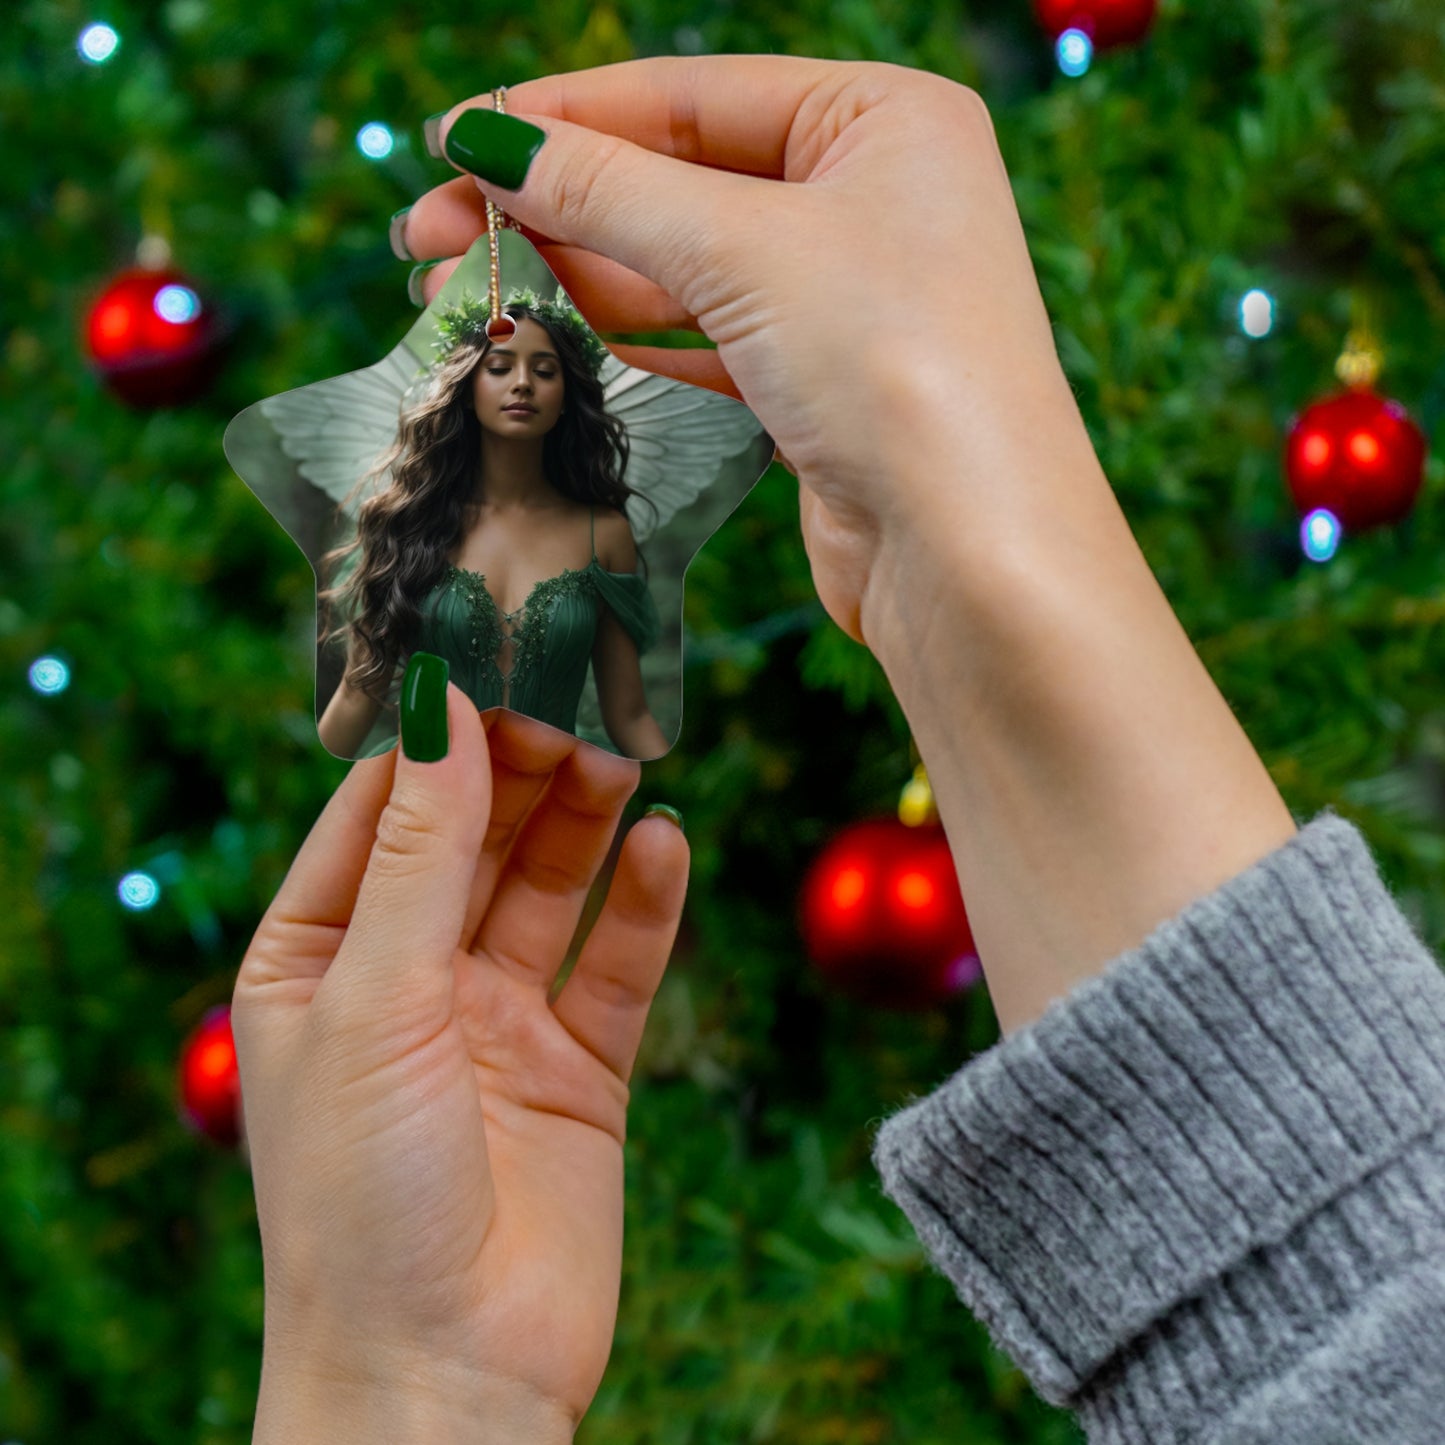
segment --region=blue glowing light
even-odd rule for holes
[[[1337,518],[1325,508],[1318,508],[1307,515],[1301,525],[1301,546],[1306,557],[1315,562],[1326,562],[1336,554],[1342,535],[1342,527]]]
[[[153,307],[157,315],[167,322],[179,325],[193,320],[200,314],[202,307],[200,298],[191,288],[177,284],[168,284],[158,290],[153,301]]]
[[[61,692],[67,687],[70,679],[70,670],[64,662],[54,657],[46,656],[38,659],[31,665],[28,674],[30,684],[34,690],[42,694],[51,695]]]
[[[1063,32],[1056,41],[1056,58],[1060,69],[1065,75],[1076,78],[1087,72],[1091,64],[1094,51],[1093,43],[1086,32],[1076,28],[1072,28]]]
[[[1239,309],[1240,327],[1246,335],[1255,338],[1260,338],[1269,334],[1274,326],[1274,301],[1267,293],[1259,289],[1253,289],[1242,298]]]
[[[77,41],[77,50],[81,57],[89,63],[97,65],[103,64],[113,56],[119,45],[118,33],[110,26],[101,22],[87,26],[81,33]]]
[[[380,160],[391,154],[394,146],[394,138],[391,129],[380,122],[372,122],[362,127],[356,138],[356,143],[363,154],[372,159]]]
[[[133,911],[141,911],[149,908],[156,903],[160,895],[160,887],[156,880],[147,873],[136,871],[125,875],[118,886],[117,893],[122,904]]]

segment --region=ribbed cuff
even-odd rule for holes
[[[1157,928],[1144,942],[883,1124],[872,1151],[885,1191],[906,1214],[936,1265],[1047,1402],[1084,1410],[1100,1441],[1173,1440],[1184,1416],[1219,1420],[1245,1385],[1320,1343],[1321,1331],[1445,1243],[1445,1049],[1445,975],[1393,901],[1359,830],[1327,810],[1267,857]]]

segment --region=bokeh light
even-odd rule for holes
[[[196,292],[188,287],[176,284],[167,284],[156,293],[153,304],[156,314],[166,321],[175,324],[184,324],[198,316],[202,308],[200,299]]]
[[[53,695],[64,691],[70,681],[70,671],[67,665],[59,659],[51,656],[38,658],[31,666],[28,675],[29,683],[35,691],[45,695]]]
[[[1269,335],[1274,325],[1274,302],[1268,293],[1256,288],[1251,290],[1242,298],[1239,308],[1239,317],[1241,329],[1248,337],[1259,338]]]
[[[152,907],[160,898],[160,887],[157,881],[149,874],[139,871],[134,871],[124,876],[118,886],[117,892],[122,904],[133,911],[141,911]]]
[[[937,891],[931,879],[925,874],[917,870],[909,870],[896,877],[894,885],[895,895],[899,904],[908,909],[920,909],[928,907],[933,901]]]
[[[109,24],[97,23],[88,26],[82,31],[77,41],[77,50],[81,57],[89,63],[99,65],[112,58],[119,46],[119,38],[117,33]]]
[[[1342,527],[1337,518],[1325,508],[1318,508],[1307,515],[1301,525],[1301,547],[1306,557],[1315,562],[1326,562],[1336,554],[1342,535]]]
[[[952,992],[957,992],[979,981],[983,975],[981,961],[977,952],[968,952],[958,956],[949,967],[946,976],[947,988]]]
[[[1063,32],[1056,41],[1056,59],[1062,73],[1075,79],[1086,73],[1091,66],[1094,49],[1092,42],[1085,32],[1075,27]]]
[[[867,884],[866,874],[861,868],[855,866],[842,868],[835,877],[831,891],[832,902],[836,908],[844,910],[851,908],[861,900],[866,892]]]
[[[394,137],[390,128],[379,122],[371,122],[361,128],[356,137],[356,143],[361,152],[370,159],[379,160],[390,155],[394,147]]]

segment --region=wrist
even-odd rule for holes
[[[1125,560],[1153,580],[1112,491],[1062,372],[1055,388],[1042,381],[1019,405],[1024,424],[973,430],[944,411],[925,420],[930,401],[920,396],[909,424],[915,443],[899,447],[887,483],[891,504],[878,521],[878,544],[859,606],[859,628],[904,706],[911,694],[921,706],[951,711],[956,700],[940,688],[939,652],[964,662],[995,642],[992,632],[1042,596],[1042,587],[1074,560],[1100,562],[1114,570]]]
[[[1027,1023],[1188,905],[1286,841],[1295,826],[1264,765],[1198,656],[1148,566],[1094,454],[1065,438],[1044,438],[1033,456],[1019,447],[1013,468],[991,479],[989,488],[955,483],[951,506],[932,503],[933,524],[884,530],[860,613],[861,631],[889,678],[924,761],[955,860],[989,990],[1005,1035]]]
[[[483,1377],[472,1371],[450,1371],[436,1362],[397,1359],[385,1367],[377,1361],[358,1371],[314,1360],[279,1360],[263,1353],[262,1373],[253,1433],[253,1445],[333,1445],[394,1445],[398,1442],[421,1441],[436,1445],[571,1445],[577,1423],[558,1405],[521,1382]]]

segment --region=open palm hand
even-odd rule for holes
[[[265,1263],[267,1367],[371,1384],[446,1377],[477,1400],[501,1400],[576,1425],[594,1397],[612,1347],[620,1285],[623,1220],[623,1150],[631,1068],[679,923],[686,883],[688,847],[675,825],[650,817],[627,832],[603,907],[562,990],[550,998],[639,767],[510,711],[480,716],[456,687],[447,689],[451,750],[437,763],[417,763],[394,752],[355,765],[318,821],[256,933],[237,980],[232,1013]]]

